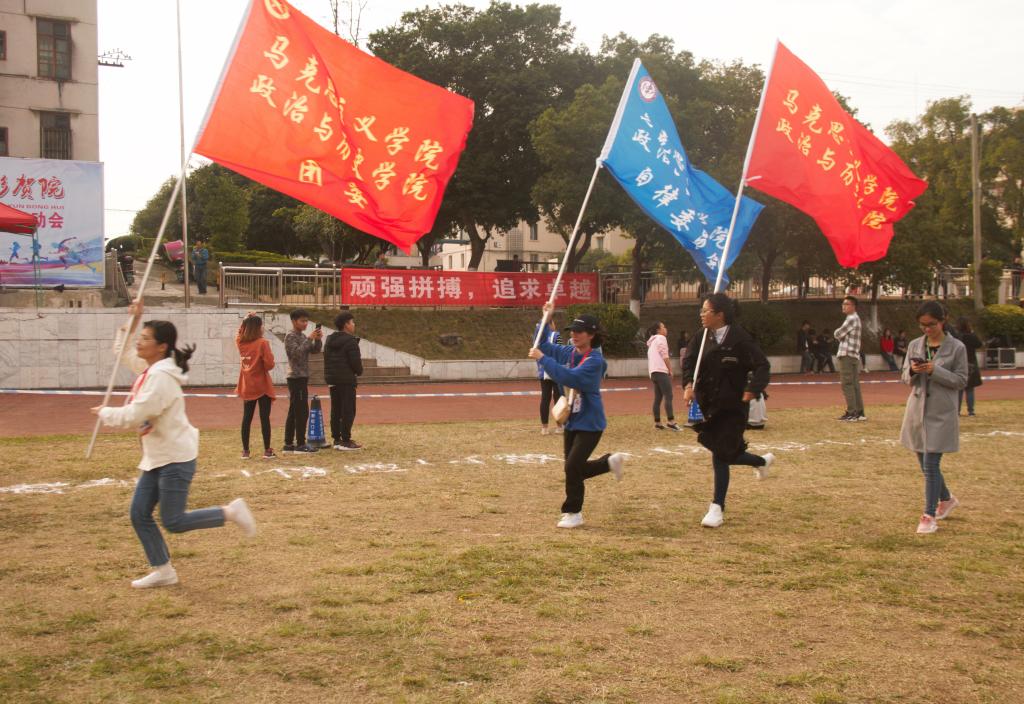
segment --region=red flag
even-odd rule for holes
[[[893,235],[893,224],[914,208],[914,200],[927,188],[927,183],[914,175],[902,160],[843,109],[823,81],[780,42],[763,99],[763,104],[747,175],[747,184],[792,205],[813,217],[831,244],[840,265],[850,267],[884,258]]]
[[[455,169],[472,124],[474,105],[470,100],[415,77],[365,53],[316,24],[282,0],[252,0],[195,151],[247,177],[325,211],[359,229],[407,249],[432,227],[446,186]]]

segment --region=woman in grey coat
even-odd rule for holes
[[[937,521],[946,518],[959,503],[946,486],[940,467],[942,454],[959,450],[958,392],[966,386],[968,375],[966,346],[943,330],[945,311],[937,301],[926,301],[917,311],[918,323],[925,334],[909,343],[902,370],[902,381],[912,387],[906,406],[900,437],[901,444],[916,453],[925,479],[925,508],[917,529],[917,533],[934,533],[937,529]]]

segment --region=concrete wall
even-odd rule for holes
[[[45,309],[35,310],[0,308],[0,388],[47,389],[104,388],[114,361],[111,346],[115,330],[127,320],[126,309]],[[234,337],[245,312],[210,308],[191,312],[182,309],[155,308],[147,311],[143,319],[165,319],[175,323],[179,332],[179,345],[194,344],[198,347],[190,363],[189,384],[233,387],[237,381],[239,365]],[[375,358],[380,366],[406,366],[414,376],[426,376],[435,381],[462,381],[536,378],[536,365],[532,360],[427,360],[363,339],[360,350],[365,358]],[[264,314],[265,327],[277,364],[271,373],[275,384],[285,385],[286,355],[281,337],[291,328],[287,314]],[[608,376],[612,378],[647,377],[646,358],[609,360]],[[774,374],[799,371],[799,357],[791,355],[769,357]],[[129,371],[121,369],[116,380],[118,387],[128,386],[133,379]],[[879,355],[868,355],[868,368],[875,371],[885,369]],[[1017,352],[1017,366],[1024,366],[1024,352]],[[678,360],[673,360],[674,371],[678,374]]]
[[[106,386],[113,363],[112,342],[116,329],[127,320],[126,309],[66,309],[0,309],[0,388],[101,388]],[[236,311],[188,312],[183,309],[159,308],[146,311],[143,319],[165,319],[175,323],[179,333],[179,345],[196,344],[197,350],[190,362],[189,383],[193,385],[234,386],[237,382],[239,366],[234,337],[244,313]],[[278,364],[271,372],[275,384],[285,384],[286,369],[284,345],[276,336],[267,335]],[[120,369],[116,380],[117,386],[127,386],[133,381],[129,370]],[[280,325],[272,319],[267,321],[267,327],[273,331]]]

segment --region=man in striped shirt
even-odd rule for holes
[[[846,403],[846,412],[837,420],[844,421],[866,421],[859,382],[861,341],[861,322],[857,312],[858,300],[852,296],[846,296],[842,302],[842,310],[846,317],[845,321],[833,334],[839,345],[837,355],[841,384]]]

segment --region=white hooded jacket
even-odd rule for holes
[[[145,377],[134,393],[126,405],[119,407],[103,407],[98,415],[105,425],[140,430],[148,421],[151,431],[141,436],[143,452],[138,468],[147,471],[172,463],[194,460],[198,457],[199,439],[198,430],[190,424],[185,414],[184,395],[181,387],[187,380],[187,376],[176,364],[173,357],[160,360],[143,371]],[[146,363],[138,357],[133,347],[129,347],[125,352],[124,364],[135,371]]]

